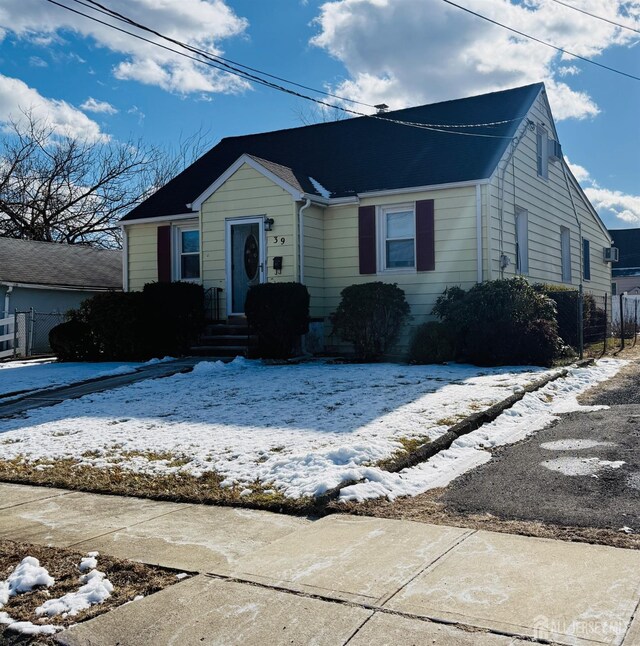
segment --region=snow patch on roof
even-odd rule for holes
[[[309,179],[314,188],[319,195],[328,200],[331,196],[331,192],[320,184],[319,182],[312,177],[309,177]]]

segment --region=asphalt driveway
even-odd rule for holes
[[[440,499],[449,510],[465,513],[490,513],[502,519],[541,521],[554,524],[615,529],[627,528],[635,533],[640,533],[640,363],[635,363],[592,395],[586,403],[609,405],[607,410],[566,414],[550,427],[517,444],[500,448],[494,452],[494,459],[453,482]]]

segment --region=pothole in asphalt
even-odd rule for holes
[[[640,490],[640,472],[632,472],[627,478],[626,484],[631,488],[638,490]]]
[[[618,469],[624,465],[625,461],[612,461],[602,460],[596,457],[587,458],[573,457],[563,457],[542,462],[541,466],[568,476],[595,476],[600,472],[606,469]]]
[[[562,451],[584,450],[596,447],[607,447],[616,446],[616,444],[612,442],[604,442],[595,440],[583,439],[563,439],[565,440],[560,440],[542,443],[540,447],[545,450]]]

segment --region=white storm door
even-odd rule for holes
[[[234,220],[226,220],[226,251],[227,315],[244,315],[244,307],[247,294],[251,286],[265,281],[265,259],[264,224],[262,216],[254,218],[242,218]]]

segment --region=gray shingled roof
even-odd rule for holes
[[[118,250],[103,250],[84,246],[4,238],[0,238],[0,283],[12,283],[45,285],[53,287],[109,289],[122,289],[122,252]]]
[[[284,130],[226,138],[124,217],[124,221],[188,213],[190,205],[244,153],[257,158],[275,174],[291,183],[295,180],[308,195],[320,195],[318,184],[333,198],[348,197],[361,193],[484,179],[490,177],[509,142],[544,85],[540,83],[514,89],[390,112],[372,117],[360,117]],[[476,127],[426,129],[404,125],[398,122],[417,124],[496,124]],[[483,137],[468,136],[470,131]]]

